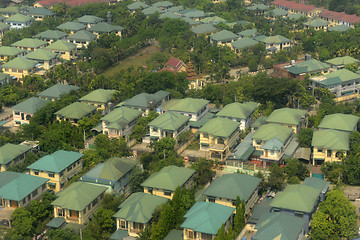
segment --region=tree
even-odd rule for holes
[[[312,139],[313,133],[313,129],[309,128],[303,128],[305,129],[301,129],[299,133],[298,139],[301,147],[308,148],[312,147],[311,146]]]

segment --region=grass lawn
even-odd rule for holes
[[[146,66],[147,61],[152,57],[155,53],[160,52],[160,47],[158,47],[155,43],[154,45],[147,47],[143,49],[138,53],[134,55],[129,57],[122,61],[118,63],[104,72],[105,77],[110,77],[115,75],[121,71],[121,70],[125,70],[132,66],[136,69],[137,68],[141,66]]]

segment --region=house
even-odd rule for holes
[[[108,188],[107,192],[114,193],[119,193],[123,194],[128,192],[127,185],[129,182],[132,171],[136,167],[137,162],[133,160],[124,158],[112,157],[106,161],[97,165],[89,171],[83,175],[80,179],[80,181],[87,182],[97,185],[104,186]]]
[[[165,113],[160,115],[155,119],[148,124],[150,128],[150,138],[153,139],[162,139],[163,137],[167,137],[176,139],[180,134],[189,130],[190,129],[188,124],[190,117],[174,112],[167,112]]]
[[[12,60],[6,63],[1,66],[4,73],[8,74],[13,77],[17,78],[21,83],[22,81],[23,76],[25,76],[34,73],[38,64],[38,62],[22,57],[17,57]]]
[[[337,98],[353,94],[358,93],[358,89],[360,86],[360,75],[351,71],[347,69],[342,69],[335,71],[322,75],[318,76],[314,76],[310,78],[311,83],[310,86],[312,88],[327,88],[330,92],[334,93]]]
[[[83,30],[87,28],[87,26],[81,23],[75,22],[65,22],[67,23],[63,23],[56,28],[64,31],[70,32],[70,34],[72,34],[78,31]]]
[[[8,24],[1,22],[0,23],[0,39],[2,39],[2,38],[5,34],[7,32],[10,30],[10,26]]]
[[[140,192],[131,194],[119,207],[119,210],[113,216],[116,220],[117,229],[122,229],[128,231],[129,236],[138,237],[141,232],[147,227],[151,227],[151,220],[155,209],[168,201],[168,199],[166,198]]]
[[[48,102],[47,100],[39,98],[33,97],[30,98],[12,107],[13,111],[14,122],[14,126],[18,126],[24,124],[29,124],[30,122],[30,118]]]
[[[114,94],[117,91],[115,90],[98,89],[93,91],[79,99],[80,102],[88,104],[97,107],[97,110],[103,110],[107,109],[109,110],[111,104],[110,103]]]
[[[25,57],[31,60],[33,60],[39,63],[39,64],[38,68],[42,68],[46,70],[47,70],[55,66],[55,65],[58,61],[58,54],[46,49],[38,49],[25,55]]]
[[[193,186],[193,179],[195,175],[195,170],[189,168],[179,167],[172,165],[171,166],[167,166],[163,168],[158,172],[153,173],[149,178],[144,181],[141,185],[144,189],[144,193],[150,194],[170,199],[172,199],[174,195],[175,191],[177,187],[189,189]]]
[[[210,42],[222,46],[231,46],[231,43],[239,39],[239,36],[227,30],[221,30],[221,31],[214,33],[211,35],[210,36]]]
[[[6,46],[1,46],[0,49],[0,60],[2,60],[2,61],[7,59],[12,58],[12,59],[17,57],[24,56],[26,52],[25,50],[14,47]]]
[[[307,120],[306,122],[306,117],[307,111],[305,110],[289,108],[280,108],[282,109],[278,109],[274,110],[266,120],[267,123],[273,123],[288,127],[293,129],[294,133],[298,133],[302,128],[306,126]]]
[[[76,91],[79,90],[79,87],[71,85],[60,84],[56,84],[51,87],[41,92],[37,95],[40,99],[41,98],[52,101],[58,100],[64,95],[71,93],[72,91]]]
[[[63,217],[67,223],[85,224],[101,205],[101,201],[107,188],[107,187],[95,185],[90,183],[82,182],[75,182],[63,190],[57,193],[56,196],[57,198],[50,204],[54,206],[54,217]]]
[[[47,45],[47,42],[45,42],[41,40],[34,38],[25,38],[12,44],[10,45],[12,46],[21,49],[31,51],[35,51],[36,49],[43,48]]]
[[[272,123],[267,123],[269,124],[262,125],[255,133],[252,138],[253,140],[253,145],[258,152],[259,150],[259,160],[267,162],[272,161],[280,161],[284,155],[284,151],[291,141],[293,132],[293,129],[288,127]]]
[[[186,72],[187,68],[186,64],[182,61],[176,58],[172,57],[167,61],[165,68],[167,68],[176,72]]]
[[[3,208],[11,208],[26,207],[31,201],[39,199],[41,197],[42,193],[46,191],[46,184],[48,179],[15,172],[10,172],[6,171],[4,172],[0,172],[0,206]]]
[[[10,76],[9,74],[1,73],[0,74],[0,85],[4,85],[5,84],[10,83],[11,79],[10,80]]]
[[[20,29],[25,27],[29,27],[30,25],[34,20],[33,18],[25,15],[19,14],[15,14],[3,21],[6,23],[10,26],[10,29]]]
[[[59,40],[64,40],[66,38],[67,34],[61,31],[57,30],[45,30],[45,31],[38,33],[40,34],[35,35],[35,37],[47,42],[50,44]]]
[[[56,14],[52,11],[46,8],[36,7],[38,8],[29,8],[27,12],[27,15],[32,17],[36,21],[44,21],[42,20],[46,17],[51,17],[55,15]]]
[[[86,30],[80,30],[67,37],[68,41],[73,43],[77,45],[77,49],[80,49],[84,47],[87,47],[88,45],[91,41],[95,41],[97,39],[97,35],[94,34]]]
[[[209,110],[208,106],[209,102],[208,100],[202,99],[190,98],[186,98],[178,101],[172,106],[167,110],[171,111],[176,112],[190,117],[190,121],[199,121]]]
[[[203,195],[206,196],[206,201],[215,203],[231,207],[236,207],[236,200],[238,196],[242,202],[243,199],[245,203],[245,213],[248,217],[259,198],[258,190],[261,179],[247,174],[233,173],[231,174],[225,174],[220,177],[215,178],[204,192]]]
[[[329,28],[330,22],[326,21],[322,19],[312,19],[314,20],[310,20],[304,23],[306,29],[307,28],[312,28],[317,31],[320,30],[327,30],[328,26]]]
[[[247,37],[243,37],[243,38],[237,40],[231,43],[231,47],[234,49],[235,53],[240,54],[243,49],[254,47],[255,45],[259,43],[259,42],[251,38]]]
[[[231,120],[218,117],[220,118],[213,118],[203,125],[198,131],[200,134],[200,150],[204,150],[207,151],[207,155],[209,159],[218,158],[222,161],[231,153],[231,151],[236,145],[239,138],[239,123]]]
[[[352,132],[357,130],[357,126],[359,119],[359,117],[353,115],[337,113],[335,114],[326,115],[320,123],[318,127],[320,129],[331,129],[348,132]]]
[[[136,1],[128,5],[127,6],[128,10],[132,13],[133,13],[138,10],[145,9],[149,7],[150,6],[144,3],[139,1]]]
[[[160,14],[165,12],[165,11],[159,8],[153,6],[146,8],[140,11],[146,16],[148,16],[158,13]]]
[[[29,166],[27,167],[30,171],[30,175],[37,176],[50,179],[47,184],[47,188],[56,192],[58,192],[63,189],[64,184],[68,182],[71,178],[81,171],[83,166],[82,161],[83,154],[77,152],[71,151],[59,150],[51,154],[44,156]]]
[[[56,117],[58,121],[69,121],[74,124],[77,124],[78,121],[85,117],[88,117],[95,113],[95,112],[97,108],[94,106],[79,102],[75,102],[63,108],[55,113]]]
[[[106,22],[101,22],[94,25],[90,28],[89,27],[88,31],[91,32],[99,37],[102,34],[106,33],[107,34],[114,33],[120,37],[122,37],[122,32],[125,28],[120,26],[114,25],[112,25]]]
[[[312,148],[313,165],[321,164],[324,162],[342,162],[342,156],[346,156],[348,151],[350,150],[350,132],[341,131],[337,130],[329,129],[314,131],[311,145],[313,149]]]
[[[71,60],[75,58],[76,58],[76,53],[77,53],[76,49],[77,45],[73,43],[71,43],[65,40],[59,40],[55,42],[45,48],[55,53],[58,53],[60,58],[62,58],[66,60]]]
[[[138,119],[142,116],[143,112],[139,110],[134,109],[127,107],[120,107],[116,108],[112,111],[100,119],[102,122],[102,132],[107,135],[111,138],[116,138],[123,137],[128,138],[132,131]]]
[[[81,23],[85,25],[89,28],[95,25],[95,24],[105,21],[101,18],[96,16],[90,15],[84,15],[84,16],[77,18],[77,22]]]
[[[235,102],[227,105],[216,114],[217,117],[220,117],[229,119],[237,122],[241,124],[239,126],[240,130],[244,130],[250,126],[251,122],[251,116],[255,111],[259,105],[258,103],[251,102],[241,103]]]
[[[339,70],[339,69],[343,69],[346,65],[351,64],[356,64],[358,66],[360,63],[360,61],[359,60],[349,56],[344,56],[342,57],[337,57],[326,61],[327,64],[330,64],[331,68]]]
[[[184,229],[183,232],[184,240],[189,240],[193,239],[204,240],[213,239],[217,234],[219,229],[224,225],[227,232],[233,221],[233,213],[235,209],[232,207],[224,206],[216,203],[208,202],[196,202],[184,216],[185,220],[180,227]]]
[[[27,153],[29,153],[32,149],[31,147],[22,145],[17,145],[9,143],[6,144],[0,147],[0,172],[6,171],[6,169],[24,160]]]
[[[165,91],[161,90],[153,94],[143,93],[136,95],[130,99],[126,100],[122,103],[119,104],[115,107],[119,107],[123,106],[136,109],[140,111],[143,111],[144,116],[147,116],[149,112],[154,110],[159,111],[165,103],[169,101],[169,97],[170,93]]]
[[[191,31],[197,35],[203,34],[208,35],[209,35],[219,30],[217,28],[212,25],[214,24],[201,24],[199,25],[192,28],[191,27]]]
[[[278,52],[278,51],[291,48],[291,43],[290,39],[287,38],[280,35],[272,36],[266,37],[268,36],[261,35],[263,36],[258,36],[254,38],[256,40],[260,42],[262,42],[266,45],[266,49],[269,54],[272,53]]]

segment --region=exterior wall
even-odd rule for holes
[[[324,159],[324,162],[339,162],[343,161],[339,158],[338,153],[343,153],[344,156],[348,155],[346,151],[339,151],[323,148],[322,149],[318,147],[313,147],[313,166],[315,163],[315,159]],[[329,153],[327,152],[330,151]]]
[[[148,227],[148,223],[145,224],[133,222],[127,221],[124,219],[116,218],[116,221],[117,229],[121,229],[128,230],[129,237],[130,236],[135,237],[139,237],[139,233],[144,230],[147,225]]]
[[[6,199],[2,199],[3,201],[3,206],[1,207],[9,207],[14,208],[21,207],[25,207],[30,204],[31,201],[39,199],[41,197],[42,193],[46,191],[46,183],[45,183],[34,191],[25,197],[25,198],[18,202],[16,201]]]
[[[13,113],[14,119],[14,126],[19,126],[23,124],[29,124],[30,122],[30,118],[34,115],[32,114],[23,112],[15,111],[14,109]]]

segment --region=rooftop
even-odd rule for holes
[[[238,122],[223,118],[219,117],[218,118],[214,118],[210,119],[207,123],[200,128],[199,131],[200,132],[206,133],[213,136],[226,138],[230,137],[233,133],[239,129],[239,125],[240,125]]]
[[[30,98],[12,107],[13,110],[25,113],[33,114],[35,113],[45,105],[45,104],[49,101],[44,99],[33,97]]]

